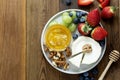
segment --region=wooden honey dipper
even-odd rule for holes
[[[120,54],[117,50],[113,50],[113,52],[112,50],[109,56],[110,61],[109,62],[107,66],[101,75],[98,80],[103,80],[104,77],[110,67],[112,63],[117,61],[119,59],[120,55]]]

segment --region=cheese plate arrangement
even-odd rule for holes
[[[99,63],[103,56],[105,52],[106,48],[106,41],[107,31],[105,30],[100,22],[100,15],[98,9],[95,9],[89,12],[89,13],[86,11],[78,9],[67,9],[69,10],[65,10],[58,13],[51,18],[49,20],[44,27],[44,28],[41,35],[41,46],[43,54],[45,58],[50,64],[52,66],[56,69],[62,72],[69,74],[79,74],[90,70],[96,66]]]

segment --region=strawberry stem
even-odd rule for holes
[[[117,8],[114,6],[109,7],[112,9],[110,9],[113,14],[115,12]]]
[[[92,30],[92,28],[89,24],[85,24],[85,27],[83,28],[84,32],[88,32]]]

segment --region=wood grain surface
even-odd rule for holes
[[[45,24],[48,20],[51,17],[59,11],[59,1],[57,0],[28,0],[27,3],[27,80],[58,80],[59,78],[59,72],[51,67],[48,63],[44,58],[42,54],[41,48],[40,45],[40,38],[42,30]],[[55,3],[54,4],[54,5],[51,4]]]
[[[24,19],[26,19],[25,15],[26,13],[25,8],[26,10],[25,6],[26,2],[23,0],[0,0],[0,80],[25,80],[25,62],[26,46],[26,22],[25,24],[26,20]]]
[[[95,0],[93,4],[87,7],[78,7],[77,4],[77,0],[72,0],[72,5],[70,6],[66,6],[65,4],[65,0],[0,0],[0,80],[79,80],[79,75],[71,75],[63,73],[60,72],[54,69],[45,59],[42,53],[40,43],[40,39],[42,30],[47,21],[55,14],[60,11],[67,9],[74,9],[72,8],[82,9],[88,11],[93,10],[91,9],[98,8],[99,3]],[[119,51],[120,51],[120,25],[119,27],[120,21],[120,14],[119,16],[120,10],[120,1],[118,0],[111,0],[110,6],[111,5],[118,7],[118,8],[115,14],[115,15],[116,16],[109,20],[101,20],[102,23],[104,27],[108,32],[107,42],[107,46],[105,54],[103,58],[99,64],[98,65],[99,73],[96,77],[95,75],[96,80],[97,80],[100,75],[106,66],[108,62],[109,61],[108,56],[111,50],[115,49]],[[107,74],[104,80],[120,80],[120,75],[119,77],[120,71],[120,59],[118,62],[114,63],[113,64]]]

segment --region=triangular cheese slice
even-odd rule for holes
[[[83,54],[79,54],[81,55],[78,55],[74,57],[69,59],[69,62],[73,65],[78,68],[80,68],[81,61],[82,57]]]

